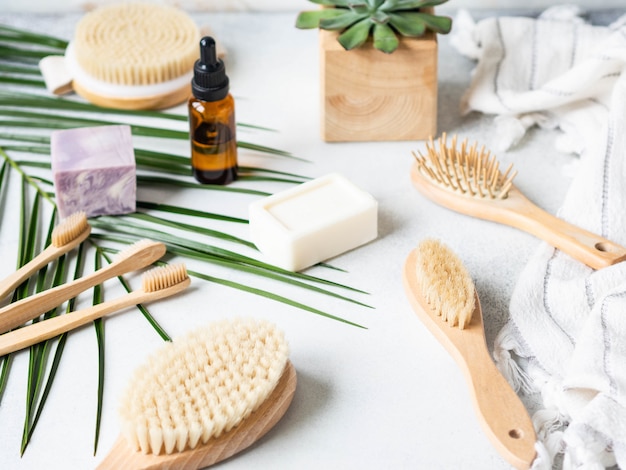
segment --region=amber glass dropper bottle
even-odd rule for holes
[[[200,59],[196,61],[194,68],[194,77],[192,81],[192,97],[188,100],[191,146],[191,161],[194,177],[201,183],[225,185],[237,179],[237,149],[234,100],[229,91],[229,80],[226,74],[223,61],[217,57],[215,41],[210,37],[203,37],[200,42]]]

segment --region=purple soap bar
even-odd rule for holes
[[[134,212],[136,207],[136,167],[130,125],[112,125],[53,131],[51,138],[51,161],[58,209],[61,219],[78,211],[84,211],[88,217],[103,215],[110,215]]]

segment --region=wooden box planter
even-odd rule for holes
[[[389,55],[373,48],[371,39],[360,48],[347,51],[337,42],[338,33],[334,31],[320,30],[321,82],[321,133],[324,140],[329,142],[356,141],[423,140],[436,134],[437,108],[437,57],[438,47],[436,34],[429,31],[423,37],[415,38],[401,37],[398,49]]]

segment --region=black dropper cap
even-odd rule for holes
[[[192,80],[192,90],[193,94],[197,99],[205,101],[218,101],[226,97],[229,91],[229,80],[225,72],[225,67],[223,61],[217,57],[215,40],[211,37],[207,36],[200,39],[200,59],[195,62],[194,69],[194,77]]]

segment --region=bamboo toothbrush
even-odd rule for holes
[[[283,334],[268,322],[248,319],[218,321],[165,345],[136,370],[121,401],[120,416],[122,423],[121,435],[108,455],[97,468],[101,470],[116,470],[121,468],[190,470],[206,467],[231,457],[254,443],[271,429],[281,418],[289,407],[295,392],[297,380],[295,369],[288,359],[288,347]]]
[[[84,212],[77,212],[62,220],[53,230],[51,238],[51,244],[43,251],[29,262],[10,275],[0,282],[0,300],[4,298],[35,272],[40,269],[51,261],[66,253],[81,243],[89,236],[91,229]]]
[[[414,310],[422,321],[454,358],[463,372],[470,388],[475,409],[484,431],[494,446],[507,461],[518,469],[528,469],[535,458],[534,446],[536,438],[532,423],[524,406],[512,388],[499,372],[491,358],[486,345],[481,308],[472,280],[462,263],[451,250],[437,240],[426,240],[410,253],[405,263],[403,276],[405,291]]]
[[[185,266],[181,264],[153,268],[142,275],[142,288],[115,299],[81,310],[47,319],[0,335],[0,357],[51,338],[76,328],[99,318],[127,307],[160,299],[176,294],[187,288],[190,282]]]
[[[67,300],[74,297],[85,290],[116,276],[145,267],[162,257],[166,251],[165,244],[145,239],[137,242],[116,255],[114,262],[103,268],[96,271],[91,274],[62,285],[44,291],[8,305],[0,310],[0,333],[4,333],[23,324],[49,310],[58,306]]]
[[[525,197],[512,183],[516,172],[511,173],[512,165],[502,174],[498,162],[483,146],[479,151],[475,142],[470,148],[465,140],[458,149],[455,135],[448,147],[444,133],[436,146],[432,139],[427,146],[427,156],[414,152],[415,162],[411,171],[411,178],[414,186],[430,199],[450,209],[472,216],[508,225],[525,231],[545,241],[596,270],[626,260],[626,249],[607,239],[580,228],[551,215],[538,207]]]

